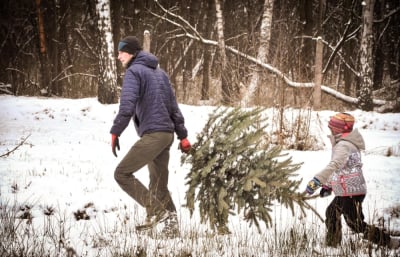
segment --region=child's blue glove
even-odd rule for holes
[[[320,191],[320,197],[325,197],[331,195],[332,191],[332,188],[326,185],[322,185],[322,187]]]
[[[306,188],[306,192],[311,195],[318,189],[321,185],[320,181],[316,178],[315,177],[309,182],[308,183]]]

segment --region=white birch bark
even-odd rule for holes
[[[360,90],[358,100],[359,98],[359,107],[363,110],[369,111],[373,109],[372,97],[373,81],[373,38],[373,17],[375,0],[363,0],[363,27],[361,41],[360,57],[361,79]]]
[[[117,76],[115,59],[113,38],[112,37],[111,15],[110,8],[110,4],[109,0],[97,0],[96,5],[96,10],[99,17],[98,26],[100,33],[99,73],[98,82],[98,99],[100,103],[107,104],[116,103],[118,98],[117,93]]]
[[[269,45],[271,34],[271,28],[273,8],[273,0],[264,0],[263,14],[262,21],[260,29],[260,45],[257,54],[257,58],[260,62],[265,63],[267,62],[267,57],[269,49]],[[253,99],[259,83],[260,77],[260,72],[257,68],[253,73],[250,83],[247,89],[242,97],[241,103],[240,103],[242,107],[246,107],[250,104],[252,99]]]
[[[151,40],[151,38],[150,31],[146,30],[144,32],[143,46],[143,50],[149,52],[150,52]]]
[[[233,54],[241,57],[259,66],[264,70],[273,74],[278,78],[282,79],[286,85],[295,88],[313,88],[316,84],[313,82],[298,82],[294,81],[286,74],[275,67],[265,62],[259,61],[261,60],[246,53],[244,53],[232,47],[228,46],[223,43],[225,46],[225,50]],[[184,23],[183,24],[173,21],[166,17],[154,14],[155,16],[172,24],[177,27],[184,28],[184,24],[189,26],[194,33],[186,32],[184,36],[190,39],[193,39],[205,45],[212,46],[220,49],[220,45],[219,42],[202,37],[196,29],[188,24],[188,22],[181,17],[176,15],[173,15]],[[321,90],[326,93],[342,101],[355,106],[359,104],[359,98],[346,95],[334,89],[330,86],[321,84]],[[390,112],[397,106],[399,106],[400,98],[392,101],[388,101],[380,99],[371,99],[372,103],[375,107],[375,110],[379,112]],[[346,67],[357,76],[361,74],[347,63],[340,52],[336,52],[335,47],[331,46],[326,40],[321,40],[328,49],[336,54],[343,62]],[[309,38],[313,40],[317,39],[310,36]],[[166,12],[168,11],[162,9]]]
[[[218,44],[219,56],[221,71],[220,69],[221,75],[221,79],[222,99],[223,103],[229,103],[230,101],[230,96],[231,94],[229,86],[226,82],[225,75],[226,77],[226,69],[227,65],[225,48],[224,31],[224,22],[220,0],[215,0],[217,30]]]

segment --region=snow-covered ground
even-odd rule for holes
[[[7,153],[28,137],[24,143],[9,155],[0,158],[0,204],[28,205],[33,216],[33,223],[43,224],[46,211],[53,210],[59,219],[63,217],[71,227],[65,238],[76,250],[80,256],[90,256],[93,251],[99,252],[97,247],[81,242],[93,235],[119,235],[119,241],[124,232],[126,238],[133,229],[126,229],[144,218],[144,211],[120,189],[113,177],[115,167],[137,138],[132,123],[120,137],[121,150],[116,159],[111,152],[109,131],[118,108],[118,104],[102,105],[94,98],[74,99],[19,97],[0,95],[0,155]],[[363,205],[367,223],[377,223],[379,217],[390,218],[390,229],[400,231],[400,223],[391,210],[396,207],[400,210],[400,114],[382,114],[357,110],[351,112],[356,118],[356,126],[364,137],[367,150],[363,152],[364,174],[367,181],[368,193]],[[181,153],[178,149],[178,142],[176,139],[171,150],[169,187],[178,210],[178,215],[184,234],[202,227],[196,232],[200,234],[208,228],[200,224],[197,216],[190,217],[188,210],[181,206],[185,203],[185,177],[190,168],[187,164],[181,165]],[[333,111],[312,112],[313,119],[318,116],[324,127],[316,126],[317,122],[312,122],[312,131],[319,134],[324,149],[317,151],[288,151],[295,163],[300,162],[304,163],[298,172],[299,178],[303,178],[303,190],[308,181],[327,164],[330,158],[330,146],[325,136],[328,131],[326,124]],[[197,133],[201,131],[210,114],[216,107],[180,105],[185,118],[191,143],[195,142]],[[246,244],[251,248],[252,241],[255,245],[259,237],[240,217],[234,217],[229,225],[234,235],[249,232],[255,239],[249,238]],[[277,228],[296,223],[300,220],[299,214],[294,217],[281,206],[276,206],[274,222]],[[322,217],[332,197],[310,200]],[[315,225],[324,232],[324,224],[313,215],[307,215],[306,224]],[[145,185],[148,181],[147,168],[138,172],[138,177]],[[85,212],[92,219],[76,221],[74,217],[80,212]],[[232,252],[227,251],[225,256],[231,256]]]

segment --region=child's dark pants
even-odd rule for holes
[[[348,226],[355,232],[364,234],[364,238],[378,245],[388,245],[390,241],[390,235],[386,232],[372,225],[368,225],[364,220],[364,216],[362,210],[362,203],[366,195],[361,195],[359,196],[350,196],[344,197],[336,196],[327,208],[326,213],[326,221],[325,221],[327,229],[326,242],[326,246],[338,246],[341,242],[342,237],[341,224],[341,215],[343,215]]]

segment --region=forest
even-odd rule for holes
[[[1,0],[0,5],[0,93],[4,94],[72,98],[97,97],[102,104],[117,103],[124,71],[116,58],[118,41],[124,36],[135,35],[143,42],[143,48],[157,56],[161,67],[168,73],[180,103],[195,105],[261,106],[282,108],[286,107],[341,110],[359,108],[366,111],[400,112],[400,4],[398,0],[179,0],[82,0]]]

